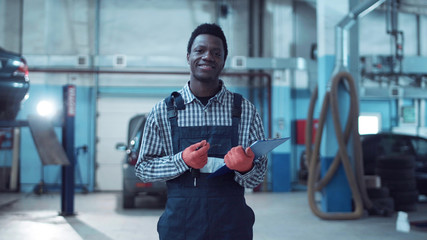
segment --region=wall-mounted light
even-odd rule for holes
[[[362,113],[359,115],[358,122],[359,133],[360,135],[367,134],[376,134],[381,131],[381,114],[379,113]]]

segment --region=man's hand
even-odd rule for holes
[[[202,141],[194,144],[186,148],[182,153],[182,157],[185,163],[190,167],[194,169],[200,169],[204,167],[206,165],[208,157],[208,151],[210,147],[210,144],[205,140]]]
[[[251,170],[252,166],[253,166],[254,154],[250,147],[247,147],[245,152],[242,146],[236,146],[231,149],[225,156],[224,161],[226,165],[229,169],[234,170],[241,172],[246,172],[250,170]]]

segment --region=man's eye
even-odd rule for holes
[[[194,52],[199,53],[203,52],[202,51],[201,49],[197,49],[195,50],[194,51]]]

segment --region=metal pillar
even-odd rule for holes
[[[74,169],[76,161],[74,151],[75,114],[76,110],[75,106],[76,104],[76,87],[73,85],[65,85],[63,88],[64,116],[64,122],[62,130],[62,143],[70,164],[66,166],[62,166],[62,176],[61,199],[61,215],[65,216],[69,216],[74,215],[74,192],[75,178]]]

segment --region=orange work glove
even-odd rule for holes
[[[206,165],[208,157],[208,151],[210,147],[210,144],[205,140],[200,141],[202,142],[196,143],[186,148],[182,153],[182,157],[185,163],[190,167],[194,169],[198,169],[202,168]]]
[[[224,157],[224,161],[226,165],[229,169],[234,170],[241,172],[245,172],[250,171],[253,165],[253,161],[255,156],[253,152],[250,147],[247,147],[245,152],[242,146],[236,146],[231,149]]]

